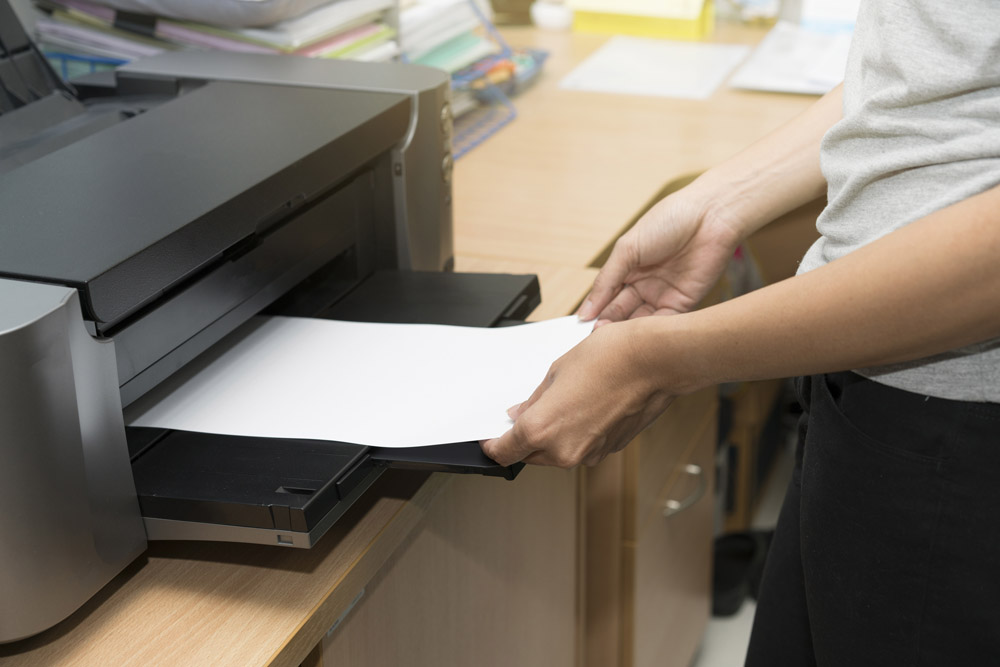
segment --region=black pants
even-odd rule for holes
[[[796,465],[766,566],[746,664],[750,667],[971,666],[1000,664],[1000,405],[934,399],[890,388],[849,372],[800,380],[800,398],[806,411],[800,424]]]

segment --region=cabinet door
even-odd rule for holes
[[[714,423],[707,423],[678,466],[677,473],[664,488],[658,499],[659,517],[643,527],[636,542],[625,547],[633,553],[634,577],[631,644],[634,655],[625,663],[639,667],[687,667],[701,640],[710,612],[714,461],[716,430]]]
[[[423,523],[366,587],[355,608],[326,640],[323,651],[324,667],[376,667],[402,665],[409,667],[507,667],[514,665],[574,666],[577,657],[578,617],[578,496],[579,472],[528,466],[514,482],[471,476],[456,476],[433,502]]]
[[[713,523],[712,491],[717,430],[717,396],[715,387],[678,400],[628,447],[585,473],[586,523],[584,664],[588,667],[629,667],[640,664],[685,664],[693,653],[707,621],[710,596],[709,572]],[[664,518],[663,509],[668,500],[680,502],[697,497],[696,501],[675,516]],[[674,615],[683,619],[675,632],[668,623]],[[691,475],[688,465],[701,465],[701,475]],[[675,644],[664,649],[661,640]]]
[[[692,394],[677,398],[664,414],[645,430],[630,446],[629,456],[635,457],[626,478],[626,485],[632,484],[628,476],[635,473],[635,513],[633,518],[626,521],[625,540],[635,540],[651,521],[659,522],[662,515],[661,496],[665,486],[680,470],[683,457],[688,454],[692,444],[706,427],[708,422],[716,419],[718,399],[718,389],[713,386]]]

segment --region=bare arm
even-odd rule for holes
[[[673,376],[668,386],[683,391],[728,380],[748,380],[842,370],[914,360],[1000,335],[1000,185],[983,193],[936,212],[823,267],[719,305],[677,318],[648,318],[635,333],[651,345],[663,364],[661,371]],[[675,357],[685,358],[679,368]]]

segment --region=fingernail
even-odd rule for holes
[[[578,311],[578,318],[583,321],[589,320],[593,318],[593,314],[592,311],[594,306],[591,301],[588,299],[583,303]]]
[[[611,323],[611,319],[601,319],[596,322],[594,326],[595,329],[605,325]]]
[[[511,420],[515,420],[522,403],[519,403],[507,409],[506,413]]]

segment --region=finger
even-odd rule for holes
[[[578,311],[578,315],[581,320],[587,321],[595,317],[604,310],[607,306],[623,289],[627,275],[634,267],[635,263],[633,259],[634,253],[630,245],[623,237],[615,245],[610,256],[596,277],[590,293]]]
[[[524,462],[534,465],[539,465],[569,469],[577,466],[581,462],[579,457],[569,452],[564,452],[548,450],[538,450],[523,458]]]
[[[532,454],[532,450],[526,447],[525,443],[519,441],[515,434],[514,429],[510,429],[500,437],[479,442],[484,454],[501,466],[509,466],[523,460]]]
[[[512,428],[499,438],[479,442],[485,454],[498,463],[505,466],[520,461],[533,451],[518,435],[518,429]],[[528,400],[507,409],[507,416],[515,422],[526,411],[537,402],[551,383],[554,376],[551,367],[544,381],[536,388]],[[518,458],[510,458],[514,456]]]
[[[517,410],[516,416],[511,418],[516,420],[519,417],[537,402],[552,383],[554,376],[554,370],[551,366],[545,378],[538,386],[527,400],[516,406]],[[508,409],[508,414],[510,417],[510,412]]]
[[[523,462],[532,465],[536,465],[552,467],[557,467],[552,455],[548,452],[544,451],[535,451],[524,458]]]
[[[628,318],[630,320],[651,315],[654,314],[655,310],[653,307],[648,304],[644,303],[631,313]]]
[[[626,285],[622,290],[598,315],[598,320],[608,319],[614,321],[622,321],[626,319],[638,308],[646,302],[643,299],[633,285]]]

